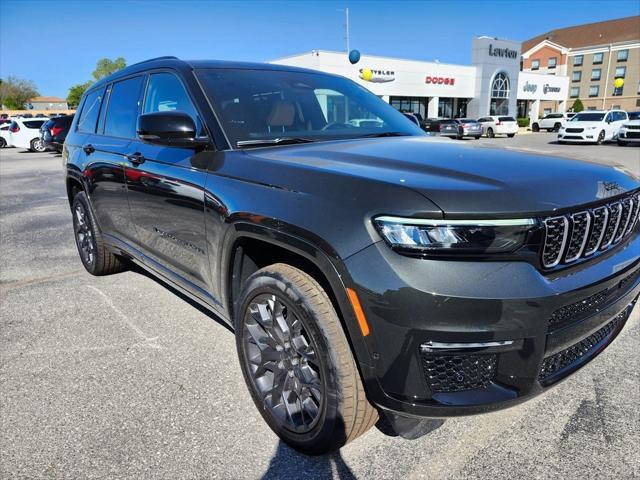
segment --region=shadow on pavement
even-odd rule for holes
[[[270,462],[268,469],[262,477],[262,480],[287,479],[303,479],[307,480],[322,479],[354,480],[357,478],[342,458],[339,451],[330,455],[310,456],[299,453],[288,446],[284,442],[280,441],[276,451]]]

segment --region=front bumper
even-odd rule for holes
[[[618,135],[618,139],[630,143],[640,143],[640,130],[633,130],[621,129]]]
[[[439,417],[480,413],[513,405],[538,394],[584,365],[610,343],[623,327],[640,292],[640,234],[634,232],[626,242],[608,254],[589,262],[544,276],[531,263],[511,262],[422,260],[398,255],[380,241],[346,260],[346,264],[358,293],[371,330],[368,340],[370,358],[360,362],[369,400],[381,408],[412,416]]]
[[[558,134],[558,140],[561,141],[581,143],[593,143],[597,142],[600,131],[601,130],[596,129],[592,130],[585,130],[582,132],[570,132],[560,131]]]

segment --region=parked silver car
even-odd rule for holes
[[[475,139],[479,139],[483,132],[483,126],[475,120],[463,118],[465,119],[459,119],[443,120],[440,125],[440,135],[460,139],[464,137],[474,137]]]

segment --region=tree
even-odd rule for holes
[[[23,109],[26,103],[31,99],[39,95],[36,85],[31,80],[21,79],[14,76],[9,76],[8,78],[0,83],[0,104],[5,105],[7,108],[16,110]]]
[[[94,83],[90,80],[84,83],[75,85],[70,88],[67,98],[67,102],[70,108],[78,108],[80,100],[85,91]]]
[[[584,106],[580,99],[576,99],[573,104],[571,108],[572,111],[576,113],[578,113],[584,110]]]
[[[107,58],[103,58],[98,61],[95,69],[92,74],[95,80],[99,80],[113,73],[126,67],[126,62],[123,57],[119,57],[114,60]]]

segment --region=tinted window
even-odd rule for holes
[[[85,99],[76,128],[78,132],[94,133],[102,101],[104,89],[98,89],[88,94]]]
[[[512,117],[500,117],[497,119],[501,122],[515,122],[515,119]]]
[[[45,121],[43,120],[34,120],[32,121],[24,121],[23,123],[27,128],[34,129],[38,129],[42,126]]]
[[[195,109],[184,87],[178,78],[174,75],[170,73],[159,73],[151,75],[147,89],[144,108],[144,113],[148,113],[166,111],[181,111],[186,113],[191,116],[197,126],[200,123]]]
[[[632,112],[628,114],[629,119],[632,120],[639,120],[640,118],[640,112]]]
[[[136,125],[139,108],[139,99],[144,76],[138,76],[113,84],[109,98],[104,130],[105,135],[124,138],[134,138],[136,134]]]

